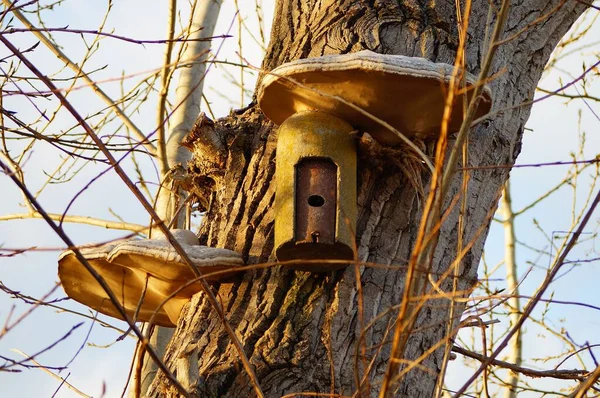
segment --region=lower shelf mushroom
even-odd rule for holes
[[[138,321],[150,321],[161,326],[174,327],[184,304],[196,293],[201,290],[200,282],[192,282],[195,278],[194,273],[165,238],[161,237],[156,239],[128,240],[80,250],[89,263],[103,278],[117,297],[129,316]],[[65,291],[69,297],[106,315],[121,319],[120,313],[110,301],[106,292],[76,257],[73,251],[69,250],[62,253],[59,258],[59,277]],[[232,276],[236,268],[245,264],[240,254],[231,250],[200,246],[196,235],[186,230],[173,230],[173,234],[192,261],[209,281],[220,281]]]

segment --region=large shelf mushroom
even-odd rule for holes
[[[279,66],[264,77],[258,90],[258,102],[264,114],[275,123],[279,124],[276,167],[275,232],[275,253],[279,261],[331,259],[352,260],[356,220],[356,145],[350,132],[357,130],[367,132],[383,145],[398,145],[403,139],[375,119],[380,119],[398,130],[407,138],[429,139],[437,137],[441,127],[447,90],[453,69],[451,65],[435,63],[422,58],[378,54],[370,51],[362,51],[357,53],[302,59]],[[464,73],[465,89],[456,95],[448,125],[449,132],[459,130],[463,120],[463,105],[471,96],[473,85],[478,84],[475,76]],[[299,261],[290,266],[301,270],[326,271],[344,267],[343,263],[320,263]],[[474,118],[484,116],[491,109],[491,92],[484,86]]]
[[[84,248],[80,250],[89,263],[103,278],[119,300],[129,316],[133,318],[137,311],[136,321],[150,321],[161,326],[174,327],[184,304],[196,293],[201,290],[200,282],[191,282],[197,277],[165,237],[155,239],[128,240],[91,248]],[[77,259],[73,251],[69,250],[62,253],[59,258],[59,277],[65,291],[69,297],[106,315],[121,319],[121,314],[110,301],[107,294],[96,280]],[[173,234],[193,263],[205,276],[208,281],[220,281],[229,277],[234,273],[236,268],[245,264],[240,254],[230,250],[201,246],[195,234],[186,230],[173,230]]]

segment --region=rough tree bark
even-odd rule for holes
[[[291,271],[275,266],[246,273],[231,283],[216,285],[229,319],[239,335],[267,397],[277,397],[295,392],[352,394],[355,390],[355,351],[359,333],[356,278],[354,268],[323,275]],[[191,190],[206,205],[206,217],[200,233],[204,244],[241,251],[249,264],[272,261],[274,213],[273,215],[276,129],[254,104],[216,122],[200,122],[187,140],[196,155],[190,166]],[[382,53],[424,57],[436,62],[453,64],[458,41],[455,1],[381,0],[372,1],[344,0],[295,1],[278,0],[270,44],[263,66],[265,72],[293,59],[366,50]],[[469,166],[512,165],[519,151],[523,129],[531,106],[518,106],[531,99],[546,62],[556,44],[586,7],[584,2],[572,0],[514,0],[503,37],[518,35],[500,46],[492,66],[494,110],[509,108],[473,129],[469,137],[468,160]],[[357,247],[360,261],[396,266],[392,269],[360,267],[360,276],[364,297],[364,318],[367,323],[401,301],[404,279],[404,267],[412,249],[422,211],[423,197],[406,176],[402,151],[380,151],[375,145],[359,145]],[[190,391],[197,396],[254,397],[254,392],[218,317],[199,293],[184,310],[166,355],[167,364],[183,379],[191,381]],[[495,208],[509,169],[502,167],[471,171],[466,199],[464,242],[477,241],[462,261],[458,287],[467,292],[477,281],[477,269],[486,232],[478,234],[489,222],[490,209]],[[414,359],[445,337],[449,304],[448,300],[430,301],[419,317],[403,358]],[[467,70],[477,75],[499,0],[494,0],[495,7],[488,16],[489,0],[473,0],[466,54]],[[368,361],[376,357],[370,376],[371,390],[362,394],[375,396],[389,357],[391,333],[385,334],[397,311],[379,318],[365,334]],[[403,377],[395,391],[395,396],[432,397],[444,352],[438,348],[421,363],[431,372],[416,368]],[[458,210],[454,210],[443,224],[433,263],[433,277],[446,270],[455,258],[458,238]],[[177,395],[160,374],[151,387],[149,396]],[[461,191],[462,173],[457,173],[448,198]],[[427,191],[431,175],[424,171],[420,173],[422,187]],[[452,279],[441,281],[442,288],[451,292]],[[208,145],[217,136],[223,145]],[[429,154],[436,143],[425,142]]]

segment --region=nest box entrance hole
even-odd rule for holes
[[[319,244],[335,244],[337,202],[337,181],[338,167],[332,160],[324,158],[304,158],[296,165],[295,236],[295,241]]]

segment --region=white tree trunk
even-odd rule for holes
[[[506,280],[506,291],[510,296],[507,302],[510,309],[509,315],[511,327],[517,324],[520,317],[520,302],[517,271],[516,256],[516,241],[514,224],[515,220],[512,205],[509,180],[507,181],[504,188],[500,207],[503,220],[505,239],[505,256]],[[509,362],[521,367],[522,355],[521,333],[519,329],[515,334],[511,340],[508,361]],[[518,385],[519,377],[518,373],[509,371],[509,377],[506,381],[506,387],[504,393],[504,398],[517,398],[517,391],[516,386]]]
[[[192,156],[190,150],[180,145],[182,140],[192,129],[200,113],[204,80],[208,63],[211,40],[202,40],[213,36],[221,6],[223,0],[201,0],[196,3],[193,13],[191,29],[185,46],[181,63],[177,66],[180,70],[179,80],[176,89],[175,108],[168,120],[170,127],[165,147],[159,149],[159,163],[166,165],[166,172],[161,175],[162,182],[156,205],[157,214],[168,223],[176,216],[173,228],[183,228],[185,223],[185,209],[176,214],[179,207],[185,201],[187,194],[177,186],[177,169],[184,169]],[[150,337],[150,344],[161,354],[165,353],[165,348],[172,337],[173,329],[156,326]],[[157,365],[145,354],[143,361],[140,390],[141,396],[145,396],[150,384],[156,375]],[[184,387],[193,383],[188,379],[189,372],[180,372],[180,381]],[[139,383],[134,372],[130,394],[134,398],[136,394],[135,383]],[[166,161],[161,156],[166,156]]]
[[[223,0],[202,0],[197,2],[192,19],[191,33],[188,38],[181,63],[177,66],[180,70],[179,80],[176,89],[175,108],[168,120],[170,126],[166,147],[160,152],[166,154],[167,172],[175,172],[174,168],[181,167],[185,168],[192,155],[188,149],[181,146],[182,140],[192,129],[200,113],[204,80],[208,62],[211,40],[202,40],[213,36],[221,5]],[[157,203],[157,213],[167,221],[173,217],[179,205],[185,199],[172,183],[177,176],[169,175],[162,175],[163,182]]]

